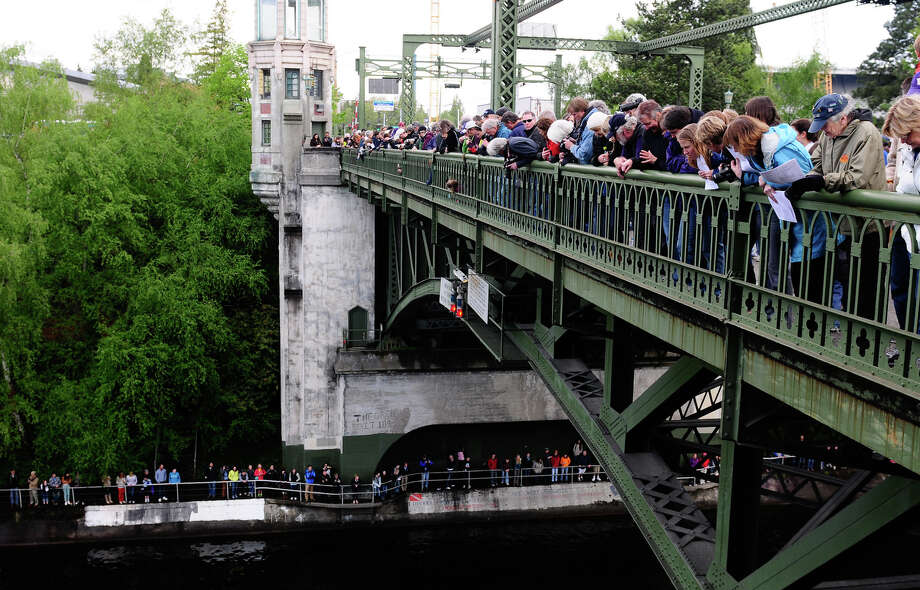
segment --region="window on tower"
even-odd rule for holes
[[[285,69],[285,99],[300,99],[300,71],[297,69]]]
[[[259,77],[259,91],[260,99],[266,100],[271,98],[271,69],[267,68],[259,69],[260,74]]]
[[[276,38],[277,34],[277,0],[258,0],[259,11],[258,16],[258,40],[271,40]]]
[[[322,70],[313,70],[313,77],[310,94],[317,101],[323,100],[323,87],[324,83]]]
[[[315,41],[325,42],[325,0],[307,0],[307,14],[308,40]]]
[[[271,146],[271,120],[261,120],[261,144],[264,146]]]
[[[300,39],[299,13],[299,6],[300,0],[285,0],[285,38],[292,39]]]

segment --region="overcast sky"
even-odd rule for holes
[[[33,2],[3,0],[4,18],[0,20],[0,45],[26,44],[28,58],[37,60],[53,56],[66,67],[92,69],[94,39],[99,36],[116,32],[123,17],[129,16],[148,25],[163,8],[168,8],[181,20],[190,25],[206,23],[212,11],[212,3],[205,0],[48,0]],[[893,15],[893,8],[853,2],[755,28],[762,53],[760,63],[779,68],[809,56],[815,47],[838,68],[854,68],[873,50],[886,33],[882,25]],[[346,98],[355,98],[358,85],[354,65],[359,45],[364,44],[370,57],[399,58],[402,33],[429,33],[429,0],[401,0],[392,3],[375,0],[328,0],[328,40],[337,46],[338,83]],[[600,38],[610,25],[616,25],[621,17],[635,16],[635,1],[568,0],[532,18],[531,22],[556,24],[559,37]],[[490,22],[492,0],[441,0],[441,33],[468,33]],[[246,44],[254,35],[254,0],[230,0],[233,39]],[[448,106],[454,94],[459,94],[468,113],[489,100],[489,87],[486,81],[465,81],[459,90],[443,89],[441,103]],[[441,55],[447,59],[477,62],[488,58],[488,52],[462,52],[458,49],[441,49]],[[555,58],[553,52],[519,52],[519,63],[534,64],[550,63]],[[518,90],[519,96],[550,97],[544,85],[528,85]],[[429,94],[427,81],[419,81],[417,95],[420,102],[427,103]],[[767,0],[751,0],[753,11],[763,10],[778,4]],[[431,46],[421,46],[417,58],[428,59]],[[578,53],[564,53],[564,62],[578,61]]]

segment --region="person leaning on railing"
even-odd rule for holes
[[[747,158],[752,169],[758,173],[773,169],[790,160],[795,161],[804,174],[811,168],[811,162],[807,150],[797,141],[795,131],[787,124],[769,126],[759,119],[745,115],[735,119],[727,126],[724,136],[724,143]],[[820,216],[815,222],[812,232],[808,283],[809,287],[808,293],[799,293],[801,297],[817,302],[822,298],[822,275],[823,265],[815,261],[824,256],[827,228],[824,218]],[[805,213],[802,222],[792,224],[789,259],[790,265],[784,290],[788,294],[794,294],[793,285],[799,285],[802,273],[804,256],[803,237],[805,224],[811,224],[813,213]],[[766,288],[778,289],[780,272],[778,223],[775,231],[771,230],[768,242],[768,251]],[[761,178],[759,183],[767,197],[774,201],[774,193],[778,190],[788,190],[790,185],[765,181]],[[733,159],[731,166],[734,174],[741,179],[744,174],[738,161]]]
[[[855,189],[884,190],[886,183],[881,134],[873,123],[871,111],[855,107],[852,98],[834,93],[820,98],[812,109],[814,119],[809,131],[813,132],[824,131],[811,155],[813,168],[806,177],[794,182],[785,193],[788,199],[796,200],[808,191],[848,192]],[[877,225],[870,220],[862,220],[866,225],[864,233],[862,227],[840,228],[844,232],[850,232],[838,248],[837,280],[844,285],[841,304],[843,309],[869,319],[879,319],[875,305],[880,289],[876,275],[879,264],[880,237]],[[848,290],[850,251],[854,237],[860,236],[860,261],[862,272],[852,274],[860,277],[858,284],[852,286],[855,292]],[[858,301],[855,310],[850,296],[858,294]],[[879,297],[880,302],[887,298]]]
[[[920,94],[901,97],[889,110],[882,129],[883,133],[899,140],[900,146],[897,155],[898,169],[896,175],[898,182],[895,189],[898,194],[920,196]],[[900,327],[904,330],[907,318],[908,290],[910,282],[910,261],[912,253],[920,249],[920,226],[916,225],[912,228],[906,225],[894,228],[894,233],[891,244],[891,295]],[[919,276],[914,270],[915,308],[917,292],[920,291]]]

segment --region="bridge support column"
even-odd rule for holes
[[[351,309],[362,308],[367,314],[369,327],[374,325],[375,209],[366,201],[354,198],[342,184],[340,173],[340,152],[332,149],[309,149],[300,153],[298,173],[283,208],[281,256],[281,310],[281,416],[284,465],[301,469],[307,464],[338,463],[343,441],[342,393],[330,377]],[[288,226],[294,218],[297,227]]]
[[[743,336],[738,328],[728,327],[726,339],[725,372],[722,413],[720,431],[722,437],[717,516],[715,556],[709,574],[716,579],[725,579],[726,575],[735,580],[740,580],[753,571],[757,566],[758,511],[760,500],[762,461],[762,450],[741,444],[741,427],[746,403],[743,382]]]

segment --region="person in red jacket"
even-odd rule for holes
[[[487,462],[487,466],[490,472],[490,483],[491,487],[495,487],[497,484],[498,476],[499,472],[498,467],[498,461],[495,453],[492,453]]]
[[[554,483],[560,480],[559,474],[559,470],[561,459],[558,449],[555,449],[553,454],[551,458],[551,482]]]
[[[258,464],[256,468],[253,473],[254,478],[256,481],[255,485],[258,490],[259,482],[265,479],[266,471],[263,467],[262,464]],[[261,497],[262,495],[261,491],[257,491],[257,496]]]

